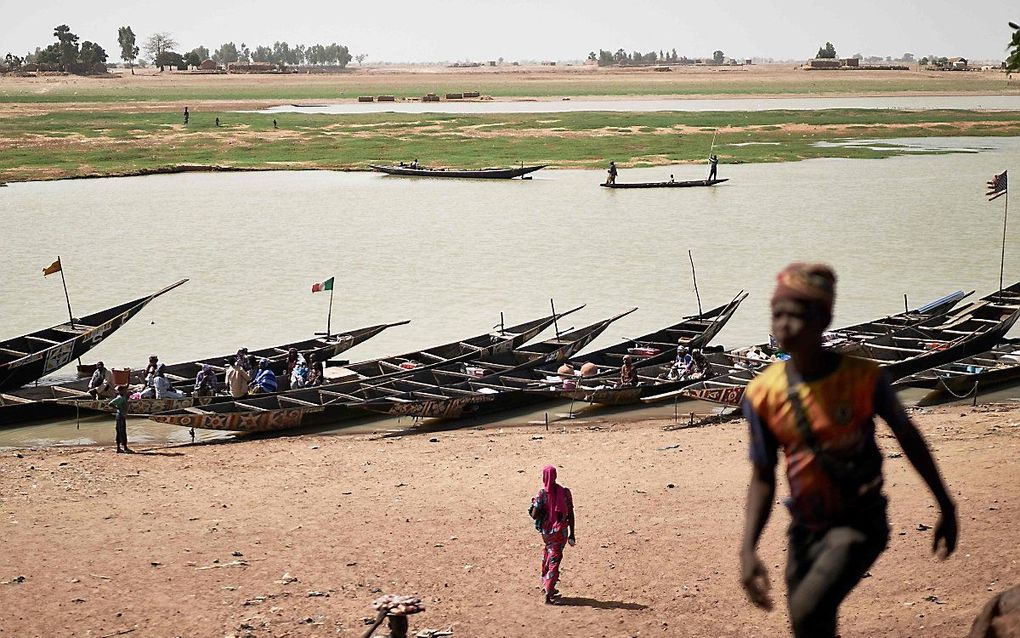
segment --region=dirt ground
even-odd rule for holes
[[[454,636],[758,636],[786,634],[782,579],[787,514],[777,508],[760,547],[776,588],[777,610],[767,614],[747,604],[737,583],[737,554],[748,473],[745,426],[738,422],[672,431],[664,430],[670,420],[593,426],[580,421],[548,431],[539,426],[488,430],[466,430],[390,438],[379,436],[309,436],[147,450],[121,456],[106,448],[7,450],[0,465],[0,636],[360,636],[373,599],[384,593],[413,594],[424,599],[428,611],[412,619],[412,631],[453,628]],[[988,597],[1020,581],[1020,545],[1016,544],[1020,499],[1020,405],[920,411],[917,416],[960,507],[961,539],[957,554],[942,563],[930,554],[931,530],[937,516],[931,497],[881,425],[893,537],[889,548],[842,609],[842,637],[963,636]],[[577,547],[567,548],[561,584],[563,606],[543,606],[539,585],[540,540],[525,512],[546,463],[559,465],[561,482],[573,490],[578,520]]]

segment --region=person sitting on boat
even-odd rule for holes
[[[682,379],[686,378],[693,373],[694,367],[694,358],[682,340],[678,343],[676,356],[668,377],[670,379]]]
[[[181,392],[174,390],[170,381],[165,377],[165,364],[160,363],[157,368],[153,380],[153,386],[155,390],[155,399],[169,399],[184,398],[185,395]]]
[[[250,374],[235,361],[232,363],[228,362],[225,366],[225,376],[227,387],[231,396],[236,399],[242,398],[248,394],[248,385],[251,379]]]
[[[156,369],[159,365],[158,356],[154,354],[149,356],[147,365],[144,371],[143,377],[147,380],[152,376],[154,376]]]
[[[309,374],[309,368],[302,354],[299,358],[290,375],[290,385],[291,389],[303,388],[307,385]]]
[[[626,355],[623,359],[623,364],[620,369],[620,377],[619,386],[629,386],[636,385],[637,381],[637,375],[636,370],[633,364],[633,357],[630,355]]]
[[[606,183],[608,185],[616,184],[615,183],[618,172],[617,168],[614,161],[610,161],[608,171],[608,177]]]
[[[251,365],[251,359],[248,353],[248,348],[244,347],[238,350],[235,359],[235,367],[240,367],[250,374],[254,371]]]
[[[418,169],[419,167],[419,163],[417,158],[414,158],[410,165],[410,168],[414,169]]]
[[[321,385],[325,382],[324,367],[323,363],[319,355],[313,354],[311,357],[308,376],[306,382],[305,387],[317,386]]]
[[[717,179],[717,172],[718,158],[716,154],[711,154],[709,159],[710,167],[710,171],[708,181],[712,181]]]
[[[670,175],[669,183],[675,183],[674,176],[675,175],[671,174]]]
[[[251,384],[251,388],[254,393],[272,393],[277,391],[277,382],[276,375],[270,367],[269,359],[262,359],[258,365],[258,371]]]
[[[98,361],[89,383],[88,393],[95,398],[112,398],[116,393],[112,372],[104,366],[104,362]]]
[[[702,376],[706,375],[709,370],[709,364],[708,360],[701,349],[695,349],[692,351],[692,355],[694,362],[694,370],[697,375]]]
[[[199,372],[196,376],[194,387],[194,396],[202,397],[215,395],[219,390],[219,383],[213,370],[209,364],[204,364]]]

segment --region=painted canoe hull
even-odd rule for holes
[[[658,188],[677,188],[700,187],[707,187],[716,185],[730,180],[727,178],[723,179],[709,180],[695,180],[667,182],[622,183],[609,184],[605,183],[600,184],[601,187],[613,189],[635,189]]]
[[[546,167],[543,165],[503,168],[495,168],[472,170],[451,170],[423,168],[413,168],[405,166],[379,165],[371,165],[372,169],[391,175],[442,178],[502,179],[510,179],[522,176],[539,170]]]

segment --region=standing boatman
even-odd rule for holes
[[[711,154],[709,159],[710,165],[710,171],[708,181],[712,181],[717,179],[717,172],[718,158],[716,154]]]
[[[606,183],[610,185],[615,183],[618,171],[614,161],[610,161],[608,171],[608,177]]]

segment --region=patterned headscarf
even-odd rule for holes
[[[799,263],[791,263],[777,275],[777,284],[771,299],[772,303],[782,300],[792,300],[803,301],[818,304],[825,308],[831,316],[834,303],[836,276],[833,270],[828,265],[817,263]]]

